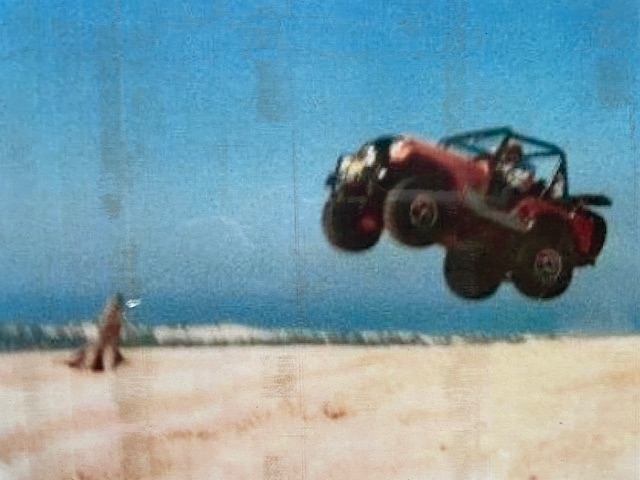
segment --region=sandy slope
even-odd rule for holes
[[[70,370],[61,363],[68,352],[15,354],[0,356],[0,478],[63,479],[268,479],[526,479],[640,479],[640,338],[613,339],[531,341],[524,344],[467,345],[434,347],[244,347],[173,349],[164,348],[125,350],[129,362],[115,373],[93,374]]]

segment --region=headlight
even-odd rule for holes
[[[378,158],[377,151],[374,145],[366,145],[355,154],[343,155],[338,160],[336,174],[339,183],[357,183],[366,180],[368,172],[372,171]]]
[[[344,172],[344,178],[348,181],[358,181],[361,177],[366,167],[363,161],[359,159],[349,162]]]
[[[338,164],[338,173],[340,174],[344,174],[348,169],[353,160],[353,155],[345,155],[341,157],[340,158]]]
[[[364,164],[368,167],[370,167],[374,165],[376,158],[376,150],[374,146],[370,144],[365,151],[365,155],[363,159]]]

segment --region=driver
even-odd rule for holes
[[[516,212],[511,210],[515,203],[525,195],[533,192],[542,185],[535,177],[535,168],[523,154],[523,149],[520,143],[511,140],[500,148],[495,155],[495,170],[487,194],[483,196],[477,191],[468,188],[465,193],[465,202],[468,207],[477,214],[500,224],[510,229],[525,232],[531,227],[522,221]]]
[[[496,169],[496,174],[501,177],[503,185],[519,193],[525,193],[533,187],[535,176],[535,168],[524,158],[522,146],[518,142],[510,141],[502,153],[498,157],[498,161]]]
[[[499,208],[508,208],[517,199],[528,193],[530,193],[536,188],[535,170],[532,164],[524,157],[522,146],[517,142],[513,141],[509,141],[506,146],[497,153],[497,157],[495,171],[489,194],[492,203]]]

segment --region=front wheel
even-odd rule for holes
[[[513,280],[516,287],[522,294],[528,297],[538,299],[551,299],[557,297],[566,291],[572,280],[574,264],[570,239],[568,234],[559,228],[553,231],[547,230],[537,235],[535,231],[531,233],[520,248],[517,255],[516,266],[513,272]]]
[[[328,241],[335,247],[341,250],[353,252],[363,251],[372,247],[378,242],[382,231],[382,221],[380,209],[370,206],[365,206],[347,201],[338,201],[331,199],[325,203],[322,218],[323,230]]]
[[[492,296],[498,289],[504,277],[505,272],[497,255],[493,254],[488,246],[481,242],[471,241],[463,241],[448,250],[444,261],[444,274],[446,282],[452,292],[463,298],[479,300]]]
[[[388,194],[384,207],[384,223],[390,234],[397,241],[405,245],[417,247],[428,246],[435,242],[442,223],[442,212],[433,192],[423,188],[417,179],[410,178],[398,183]]]

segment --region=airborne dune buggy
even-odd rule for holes
[[[326,179],[331,191],[323,212],[323,228],[328,241],[338,249],[355,252],[368,249],[377,243],[385,228],[398,243],[413,247],[424,247],[438,243],[445,248],[444,275],[449,288],[457,295],[471,299],[483,299],[495,293],[503,281],[510,280],[524,296],[540,299],[550,299],[562,294],[569,286],[575,268],[594,264],[605,243],[606,222],[588,206],[611,206],[610,199],[602,195],[569,195],[566,154],[556,145],[517,133],[506,127],[464,133],[444,138],[437,143],[429,143],[405,136],[385,136],[364,144],[356,153],[340,156],[334,172]],[[512,192],[504,201],[497,179],[501,151],[517,141],[524,161],[533,166],[534,180],[527,191]]]

